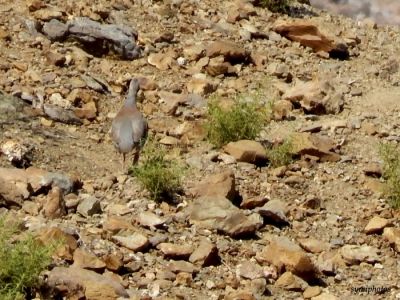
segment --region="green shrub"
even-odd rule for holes
[[[260,6],[264,7],[271,11],[271,12],[280,13],[286,13],[288,10],[292,1],[290,0],[259,0],[259,2]]]
[[[227,109],[222,107],[215,99],[210,101],[208,105],[208,122],[206,126],[207,136],[208,140],[217,147],[220,147],[230,142],[246,139],[252,140],[256,138],[265,124],[267,119],[267,107],[260,105],[260,101],[246,101],[240,98],[237,98],[231,107]]]
[[[169,198],[173,198],[174,194],[181,190],[181,180],[185,169],[176,161],[171,160],[166,158],[166,152],[165,148],[157,144],[154,140],[149,139],[144,148],[141,157],[141,164],[134,166],[130,169],[130,173],[135,176],[144,188],[148,190],[153,200],[160,200],[164,197]]]
[[[54,245],[47,246],[43,245],[36,241],[32,235],[26,234],[22,239],[15,239],[16,234],[18,233],[17,226],[5,221],[4,217],[0,217],[0,299],[5,300],[25,299],[36,288],[39,283],[39,274],[46,269],[51,262],[51,256],[55,249]]]
[[[270,161],[270,165],[273,167],[278,167],[290,164],[293,160],[292,153],[293,145],[291,140],[290,139],[286,139],[282,144],[275,146],[270,149],[267,150],[267,156]]]
[[[381,157],[383,161],[383,176],[385,180],[385,188],[384,192],[388,198],[390,204],[395,208],[400,208],[400,152],[397,146],[390,144],[381,144],[379,151]]]

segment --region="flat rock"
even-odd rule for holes
[[[334,58],[346,59],[350,56],[346,45],[334,40],[334,38],[326,36],[327,35],[323,34],[318,26],[307,20],[302,20],[300,21],[280,21],[273,26],[273,30],[283,36],[290,40],[298,42],[302,45],[308,47],[312,48],[316,52],[324,52],[329,53],[330,56]]]
[[[321,294],[321,288],[318,286],[310,286],[305,289],[303,293],[303,297],[306,299],[309,299],[317,296]]]
[[[330,247],[329,243],[324,242],[317,239],[311,238],[306,238],[304,239],[299,239],[297,240],[301,247],[308,252],[313,253],[320,253],[324,251],[328,251],[330,248]]]
[[[268,197],[258,196],[254,196],[256,197],[252,197],[243,199],[240,205],[241,208],[248,209],[253,209],[257,207],[261,207],[266,203],[269,201]]]
[[[73,266],[70,267],[56,267],[48,273],[48,278],[46,282],[46,286],[50,291],[49,299],[61,295],[69,297],[74,297],[90,299],[117,300],[119,297],[128,298],[128,294],[118,280],[112,279],[112,277],[101,275],[93,271]]]
[[[166,223],[166,218],[164,218],[160,217],[153,213],[148,211],[147,211],[138,215],[138,216],[136,219],[137,221],[140,225],[145,227],[154,228],[162,226]]]
[[[373,264],[373,263],[381,261],[381,260],[378,254],[378,249],[375,248],[367,245],[360,246],[356,245],[344,245],[340,250],[340,254],[341,254],[345,262],[349,265],[357,265],[361,263],[362,262]]]
[[[384,228],[391,224],[390,220],[378,216],[374,216],[368,223],[364,229],[364,232],[368,234],[381,233],[383,232]]]
[[[187,84],[187,89],[189,93],[200,95],[202,96],[207,95],[213,92],[217,89],[218,85],[210,80],[206,78],[201,78],[193,77]]]
[[[321,293],[320,295],[310,298],[313,300],[337,300],[340,299],[335,296],[331,294],[327,293]]]
[[[259,262],[271,264],[278,268],[280,274],[284,271],[289,271],[305,280],[315,279],[318,273],[316,268],[310,258],[298,245],[292,242],[287,237],[276,237],[271,240],[271,243],[260,252],[257,253],[256,258]]]
[[[103,270],[106,266],[106,265],[103,261],[93,254],[85,250],[79,248],[77,249],[76,249],[74,253],[73,258],[74,261],[73,266],[79,267],[84,269],[95,270],[93,271],[99,270]]]
[[[173,243],[160,243],[157,247],[163,254],[165,257],[170,258],[177,259],[177,260],[181,259],[185,260],[189,258],[193,251],[193,247],[188,245],[181,245]]]
[[[299,277],[295,275],[290,272],[284,272],[278,279],[275,283],[275,286],[278,287],[291,291],[303,291],[308,287],[308,283]]]
[[[383,236],[389,243],[397,252],[400,252],[400,230],[399,228],[387,227],[389,228],[385,228],[383,232]]]
[[[318,270],[322,273],[330,276],[336,274],[339,269],[347,267],[341,255],[336,251],[326,251],[328,252],[323,252],[318,256],[317,263]]]
[[[332,151],[335,147],[334,141],[326,137],[322,137],[309,133],[295,133],[291,136],[292,146],[291,152],[296,155],[308,155],[312,156],[317,157],[323,162],[328,161],[332,162],[336,162],[340,160],[340,155]]]
[[[131,223],[128,219],[124,217],[114,216],[110,216],[104,221],[103,225],[103,229],[107,231],[109,231],[115,234],[122,230],[128,230],[133,229],[133,225]]]
[[[234,157],[237,161],[250,163],[258,165],[264,165],[267,163],[268,159],[265,148],[263,147],[261,143],[255,141],[249,140],[241,140],[236,142],[231,142],[224,146],[223,150],[230,155]]]
[[[168,270],[176,274],[182,272],[193,274],[193,273],[197,273],[199,272],[199,268],[193,265],[192,263],[184,261],[178,261],[180,260],[176,261],[170,261],[167,266]]]
[[[257,229],[261,227],[262,223],[261,217],[257,214],[247,216],[235,206],[227,199],[223,197],[210,197],[208,196],[195,199],[189,209],[190,222],[199,226],[211,229],[215,229],[230,236],[235,237],[254,234]]]
[[[135,233],[129,236],[120,236],[116,235],[112,237],[112,240],[119,244],[120,245],[131,250],[135,252],[141,252],[146,250],[150,244],[148,238],[145,236],[139,233]]]
[[[191,190],[192,194],[197,197],[202,197],[206,196],[213,197],[213,196],[218,197],[223,197],[233,201],[239,196],[239,194],[235,187],[235,176],[233,170],[226,170],[219,173],[215,174],[209,176],[203,180],[196,186]]]
[[[282,223],[287,224],[288,220],[287,216],[289,211],[287,204],[280,200],[275,199],[269,201],[263,206],[255,209],[254,211],[255,211],[260,214],[263,218],[271,222],[276,223]]]
[[[377,178],[381,177],[383,173],[382,166],[381,164],[373,162],[371,162],[366,165],[363,171],[364,171],[365,175],[373,177],[377,177]]]

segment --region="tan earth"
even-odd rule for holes
[[[22,221],[28,230],[47,242],[61,236],[65,242],[57,251],[56,267],[46,273],[46,294],[37,295],[37,299],[55,299],[62,293],[71,299],[268,299],[399,299],[400,213],[388,204],[382,191],[380,143],[398,143],[400,139],[400,75],[399,70],[400,32],[398,27],[382,26],[368,20],[358,22],[342,16],[332,15],[305,4],[295,4],[289,15],[273,13],[257,5],[258,1],[105,0],[83,1],[0,0],[0,211]],[[177,203],[154,202],[136,179],[122,172],[120,158],[109,137],[111,122],[123,101],[128,83],[133,76],[139,78],[141,89],[138,96],[138,107],[149,121],[150,135],[167,147],[169,155],[188,168]],[[272,119],[254,142],[241,141],[216,149],[206,140],[203,126],[207,121],[207,101],[218,98],[225,104],[240,93],[251,99],[255,96],[268,107],[273,107]],[[276,168],[254,163],[269,160],[260,150],[280,143],[288,136],[296,142],[293,151],[296,160],[287,166]],[[96,22],[98,31],[84,32],[91,23],[85,18],[80,29],[77,17],[87,17]],[[96,43],[87,42],[97,33]],[[108,37],[100,30],[112,30]]]

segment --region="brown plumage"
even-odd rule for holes
[[[116,148],[123,156],[123,165],[125,162],[125,157],[129,152],[135,151],[134,158],[134,164],[138,162],[140,151],[144,144],[147,137],[148,129],[148,125],[146,120],[136,106],[136,98],[139,88],[139,81],[136,79],[132,79],[130,83],[126,99],[123,105],[112,122],[111,135],[113,141]]]

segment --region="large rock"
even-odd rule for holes
[[[8,182],[15,185],[20,192],[23,186],[24,194],[28,193],[28,197],[29,196],[34,193],[36,194],[55,186],[59,187],[64,193],[69,193],[75,191],[79,184],[79,180],[77,179],[61,173],[50,172],[40,169],[33,167],[26,169],[20,169],[0,168],[0,181]]]
[[[284,272],[275,283],[275,286],[278,287],[291,291],[304,291],[308,286],[307,282],[295,275],[290,272]]]
[[[387,227],[390,223],[390,220],[378,216],[374,216],[368,223],[364,229],[364,232],[368,234],[378,233],[382,233],[382,232],[386,226]]]
[[[291,150],[293,154],[302,156],[303,155],[308,155],[313,156],[319,158],[323,162],[327,161],[336,162],[341,159],[340,155],[332,151],[336,147],[334,142],[329,138],[325,137],[321,137],[310,133],[306,133],[295,133],[291,136],[292,148]]]
[[[234,157],[237,161],[250,163],[258,165],[265,165],[268,160],[265,148],[258,142],[250,140],[240,140],[240,141],[228,143],[224,148],[224,151]]]
[[[378,262],[381,260],[378,254],[378,249],[375,248],[367,245],[360,246],[356,245],[345,245],[340,249],[340,253],[345,261],[347,265],[357,265],[361,263],[362,262],[369,263],[373,263]]]
[[[160,243],[157,247],[163,254],[165,257],[179,260],[180,259],[187,260],[193,251],[192,247],[188,245],[182,245],[171,243]]]
[[[399,228],[387,227],[389,228],[385,228],[383,232],[383,236],[396,251],[400,253],[400,230]]]
[[[51,218],[57,218],[62,216],[66,213],[64,200],[63,197],[62,190],[58,187],[56,186],[55,185],[47,196],[46,202],[43,208],[44,214],[46,217]]]
[[[324,52],[329,53],[330,57],[343,59],[347,59],[349,57],[349,53],[346,44],[336,41],[334,37],[329,37],[322,33],[321,32],[317,25],[313,24],[311,21],[303,20],[300,21],[281,21],[274,25],[273,30],[283,36],[290,40],[298,42],[302,45],[308,47],[312,48],[316,52]]]
[[[55,252],[55,255],[60,258],[71,261],[73,258],[72,253],[77,249],[78,245],[76,240],[71,234],[67,233],[61,229],[56,227],[52,227],[50,228],[45,228],[40,231],[37,236],[37,240],[46,245],[57,245],[57,248]]]
[[[95,255],[85,250],[79,248],[75,250],[73,257],[74,262],[74,266],[82,268],[97,271],[105,270],[104,269],[106,266],[105,262],[104,262]]]
[[[256,258],[259,262],[272,264],[279,269],[277,270],[281,273],[289,271],[307,281],[310,280],[315,279],[318,274],[317,270],[310,258],[298,245],[292,242],[287,237],[276,237],[272,239],[270,244],[264,248],[261,252],[257,253]]]
[[[215,245],[208,241],[209,240],[203,239],[200,243],[197,249],[196,248],[190,256],[188,260],[192,263],[197,264],[203,267],[219,264],[220,260],[218,253],[218,249]]]
[[[277,199],[269,201],[263,206],[255,209],[255,211],[259,213],[262,216],[268,221],[275,223],[279,223],[284,224],[288,223],[288,219],[287,216],[289,212],[289,210],[286,203],[285,203],[280,200],[275,200]]]
[[[120,245],[129,249],[135,252],[142,251],[146,250],[150,244],[150,243],[147,237],[139,233],[135,233],[129,236],[119,236],[117,235],[112,237],[113,240]]]
[[[82,298],[96,300],[94,299],[111,300],[119,299],[119,297],[128,298],[129,295],[119,281],[110,276],[104,276],[92,271],[74,266],[69,267],[56,267],[48,273],[48,278],[45,284],[47,291],[47,299],[55,299],[61,296],[61,295],[70,299],[80,299]]]
[[[295,104],[299,104],[307,113],[320,114],[337,114],[342,110],[344,103],[343,94],[336,91],[335,86],[327,80],[315,80],[306,82],[297,81],[295,85],[287,89],[282,96],[283,99],[288,100]]]
[[[209,196],[222,197],[226,198],[233,201],[239,196],[238,192],[235,187],[235,178],[234,174],[232,170],[226,170],[216,174],[211,175],[200,182],[197,186],[192,189],[192,194],[197,197]]]
[[[261,217],[257,214],[247,215],[235,206],[227,199],[223,197],[202,197],[195,199],[189,208],[190,220],[191,223],[199,226],[220,231],[221,232],[233,237],[239,237],[254,234],[258,228],[262,227],[262,222]]]

